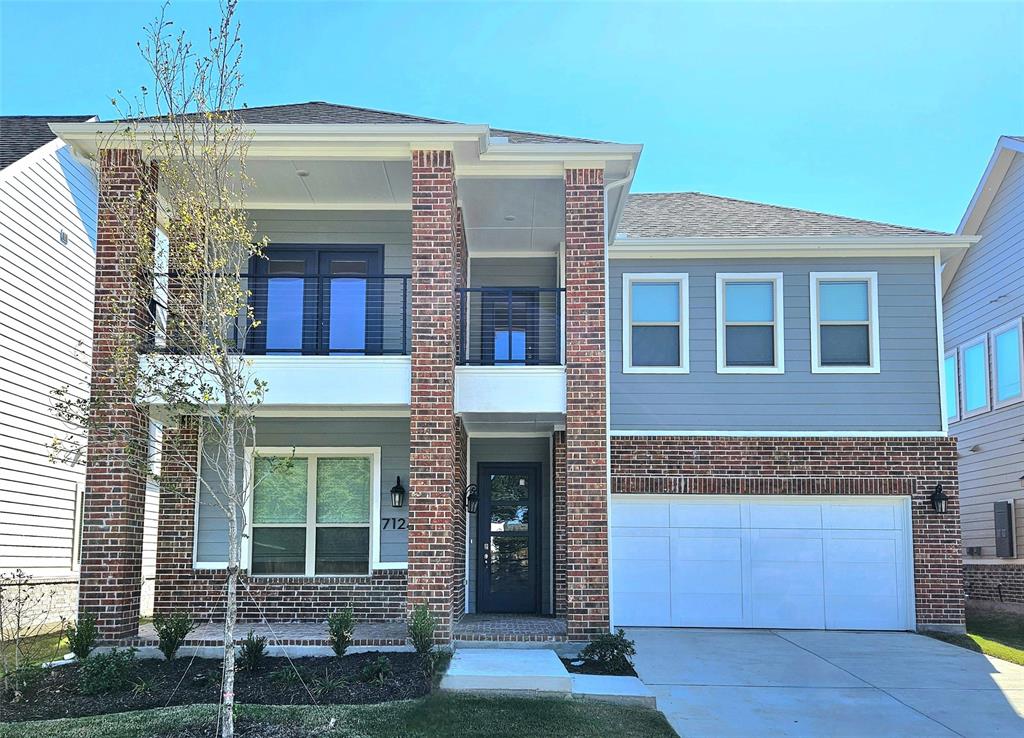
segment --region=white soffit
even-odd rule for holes
[[[464,216],[468,244],[471,254],[479,255],[513,250],[526,253],[545,254],[556,254],[564,232],[564,186],[561,178],[494,178],[472,177],[459,180],[458,189]]]

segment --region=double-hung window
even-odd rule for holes
[[[305,449],[261,449],[251,459],[250,532],[249,567],[253,575],[367,575],[379,557],[379,543],[376,539],[374,522],[379,516],[380,455],[378,449]]]
[[[784,373],[783,292],[783,275],[779,273],[719,273],[716,278],[716,321],[717,372],[722,373]]]
[[[1001,407],[1024,399],[1024,388],[1022,388],[1022,369],[1024,369],[1024,342],[1022,342],[1022,323],[1020,319],[992,330],[990,342],[992,354],[992,379],[993,407]]]
[[[963,345],[960,349],[960,361],[962,408],[962,417],[969,417],[989,410],[991,406],[988,377],[988,355],[987,336],[983,336],[974,341]]]
[[[944,384],[946,412],[947,421],[954,422],[960,420],[959,393],[959,378],[958,353],[954,351],[947,354],[944,359]]]
[[[811,272],[810,277],[811,367],[813,373],[876,373],[880,371],[877,284],[877,272]]]
[[[684,373],[689,372],[688,275],[681,273],[635,273],[623,275],[623,372],[628,373]]]

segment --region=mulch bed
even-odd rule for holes
[[[415,653],[368,653],[350,654],[341,658],[303,658],[290,660],[303,679],[300,683],[287,658],[266,657],[256,673],[237,672],[235,693],[238,704],[295,705],[322,704],[365,704],[417,698],[430,692],[430,683],[423,672],[419,658]],[[80,694],[77,687],[77,665],[48,669],[45,677],[26,700],[15,703],[0,701],[0,721],[18,721],[82,716],[139,710],[175,705],[216,703],[220,700],[221,660],[180,657],[172,661],[141,659],[136,662],[132,679],[135,686],[120,692],[91,695]],[[392,666],[392,675],[381,684],[361,682],[360,674],[365,664],[376,660],[383,654]]]
[[[592,675],[615,676],[629,676],[636,677],[637,675],[633,668],[618,672],[608,673],[600,669],[592,662],[585,661],[579,665],[574,665],[574,661],[579,661],[579,659],[574,659],[562,658],[561,660],[567,670],[571,673]]]

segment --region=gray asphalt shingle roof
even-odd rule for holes
[[[76,116],[0,116],[0,170],[56,138],[48,126],[49,122],[83,122],[92,119],[94,115],[80,115]]]
[[[618,235],[630,238],[720,238],[810,236],[870,236],[935,235],[939,232],[728,198],[696,192],[642,193],[630,195],[617,229]]]
[[[452,124],[456,122],[386,111],[336,104],[320,101],[303,103],[241,108],[234,111],[240,122],[252,124]],[[595,140],[554,135],[492,128],[492,136],[507,137],[510,143],[603,143]]]

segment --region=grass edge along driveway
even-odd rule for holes
[[[952,644],[1020,665],[1024,665],[1024,614],[1022,614],[969,604],[967,613],[966,634],[953,634],[934,632],[926,632],[925,634]]]
[[[429,738],[458,735],[462,738],[521,738],[525,736],[610,738],[642,735],[646,738],[674,738],[675,733],[661,714],[653,709],[591,700],[488,696],[436,693],[423,699],[366,705],[292,706],[237,706],[238,721],[304,725],[312,734],[336,738]],[[138,738],[173,733],[182,727],[212,725],[216,715],[216,705],[195,705],[79,718],[0,724],[0,738]]]

